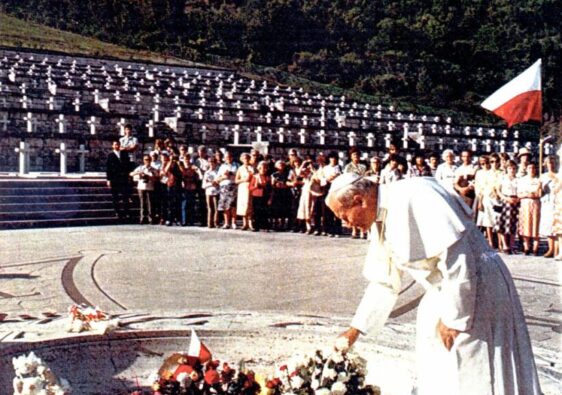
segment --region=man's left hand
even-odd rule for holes
[[[460,331],[450,328],[443,324],[444,323],[440,320],[439,319],[438,326],[438,332],[440,337],[443,342],[444,346],[450,351],[452,347],[457,336],[459,335]]]

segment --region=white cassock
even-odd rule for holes
[[[387,319],[398,297],[401,271],[406,271],[427,290],[418,308],[417,329],[417,389],[414,393],[421,395],[518,395],[541,394],[534,358],[521,304],[510,274],[502,259],[492,250],[471,220],[470,211],[459,196],[446,191],[438,182],[431,178],[414,178],[379,187],[379,217],[382,221],[382,228],[373,225],[372,240],[363,273],[370,282],[351,324],[362,332],[376,335]],[[437,332],[437,324],[439,319],[448,327],[461,331],[449,352],[445,347]]]

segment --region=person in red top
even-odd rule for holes
[[[257,169],[258,173],[252,177],[249,188],[252,199],[253,212],[254,218],[253,222],[254,226],[253,230],[256,231],[260,230],[268,232],[270,230],[269,215],[270,207],[272,203],[272,187],[271,178],[268,174],[268,163],[262,160],[258,165]]]

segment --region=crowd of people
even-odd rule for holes
[[[375,178],[380,184],[388,184],[409,177],[434,177],[449,189],[456,191],[473,210],[474,220],[484,233],[491,246],[508,255],[517,252],[538,255],[540,237],[547,239],[548,248],[543,256],[562,259],[562,175],[555,156],[546,156],[542,175],[528,148],[523,148],[513,157],[505,153],[493,153],[479,156],[475,164],[470,150],[460,151],[460,163],[455,163],[456,153],[449,149],[427,155],[417,152],[410,161],[400,153],[397,144],[391,144],[383,157],[373,156],[365,163],[360,151],[353,146],[349,151],[349,163],[342,165],[337,152],[300,156],[296,149],[290,149],[285,157],[277,159],[254,149],[235,158],[232,152],[222,149],[211,151],[206,146],[199,146],[196,153],[190,153],[187,146],[177,144],[173,139],[155,140],[153,148],[142,156],[142,164],[136,165],[135,160],[139,145],[130,125],[126,125],[124,137],[113,143],[107,162],[107,178],[117,216],[130,220],[132,182],[136,182],[140,203],[140,224],[150,224],[192,226],[196,224],[213,228],[255,231],[289,231],[321,236],[339,237],[342,233],[342,225],[325,203],[325,198],[333,181],[342,173],[354,173]],[[351,228],[351,238],[368,238],[360,229]]]

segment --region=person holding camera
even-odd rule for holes
[[[153,218],[153,194],[155,186],[155,181],[158,177],[157,170],[152,165],[152,160],[150,155],[143,155],[143,164],[139,166],[129,174],[137,183],[137,187],[140,203],[140,224],[147,224],[152,222]]]
[[[223,229],[236,229],[236,209],[237,187],[234,181],[239,166],[234,162],[232,153],[227,151],[224,156],[224,163],[219,167],[217,179],[216,180],[219,184],[220,188],[219,197],[218,210],[223,212],[224,220]]]

